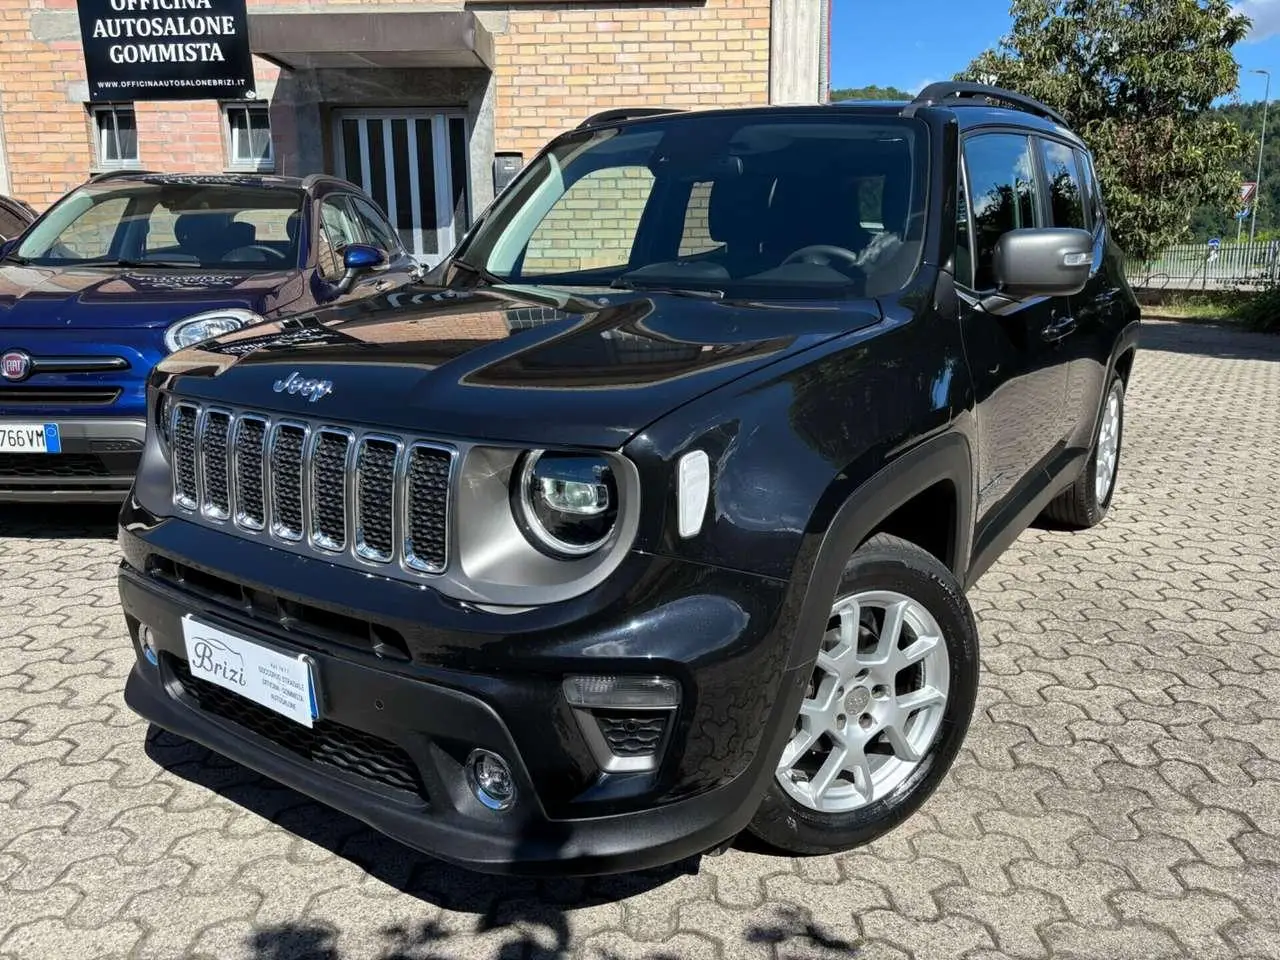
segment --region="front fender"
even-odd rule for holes
[[[880,469],[870,479],[851,491],[843,479],[832,485],[825,500],[836,506],[822,536],[809,539],[800,554],[790,586],[788,607],[799,610],[787,669],[808,664],[815,659],[840,579],[850,557],[887,517],[922,492],[941,482],[950,483],[955,497],[946,563],[963,585],[966,581],[974,527],[973,477],[971,447],[968,437],[959,430],[951,430],[921,443]]]

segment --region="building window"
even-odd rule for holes
[[[131,104],[94,106],[91,110],[94,125],[97,165],[104,169],[116,169],[137,166],[140,162],[135,112]]]
[[[223,108],[228,164],[229,169],[242,170],[264,171],[273,169],[274,163],[268,106],[264,103],[225,103]]]

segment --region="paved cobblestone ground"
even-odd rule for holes
[[[973,592],[984,641],[984,688],[968,745],[944,786],[913,820],[874,846],[839,857],[792,860],[741,850],[651,875],[584,882],[511,882],[469,875],[419,858],[363,828],[184,742],[149,731],[123,704],[120,692],[131,656],[116,603],[111,513],[22,509],[0,511],[0,958],[62,960],[88,957],[424,960],[428,958],[803,958],[1280,957],[1280,341],[1207,328],[1150,324],[1131,387],[1122,481],[1112,518],[1090,534],[1029,530]]]

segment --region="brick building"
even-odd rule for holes
[[[820,101],[826,98],[829,0],[502,0],[428,0],[367,4],[247,0],[256,87],[253,100],[89,104],[75,0],[0,0],[0,193],[12,193],[40,209],[95,171],[124,167],[171,171],[268,171],[291,175],[330,171],[364,185],[389,213],[412,250],[430,263],[448,250],[460,231],[494,194],[495,157],[527,162],[546,140],[598,110],[631,105],[698,106]]]

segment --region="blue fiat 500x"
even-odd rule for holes
[[[62,198],[18,236],[0,243],[0,501],[121,501],[131,485],[145,435],[145,382],[153,366],[169,352],[258,322],[386,292],[419,278],[421,269],[375,202],[356,185],[332,177],[196,176],[119,173],[95,178]]]

